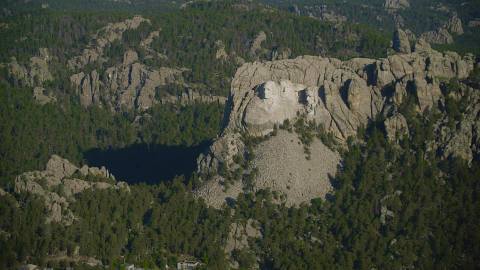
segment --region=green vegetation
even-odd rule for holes
[[[163,105],[155,106],[147,112],[149,116],[143,116],[138,124],[132,123],[135,117],[133,113],[124,115],[112,113],[99,107],[82,108],[75,99],[60,106],[56,104],[38,105],[33,100],[31,90],[13,88],[3,83],[0,87],[0,182],[3,187],[12,188],[11,184],[15,176],[26,171],[42,169],[52,154],[57,154],[77,164],[84,162],[84,153],[91,149],[123,148],[136,143],[141,143],[155,145],[175,145],[192,146],[215,137],[219,131],[223,108],[219,105],[196,104],[187,106],[175,105]]]
[[[122,190],[108,190],[86,191],[76,197],[76,201],[71,207],[77,217],[82,217],[66,228],[58,224],[45,224],[43,203],[34,197],[17,196],[17,203],[12,196],[0,196],[0,249],[0,268],[10,269],[28,257],[30,262],[51,267],[64,267],[74,263],[61,263],[53,258],[64,251],[67,256],[73,256],[77,246],[81,255],[100,258],[104,264],[112,266],[123,262],[120,256],[125,256],[125,260],[140,265],[155,266],[174,265],[180,254],[191,254],[216,269],[226,269],[226,264],[222,251],[219,247],[230,223],[226,213],[208,208],[203,204],[195,201],[180,179],[176,179],[171,184],[154,186],[138,185],[132,186],[130,192]]]
[[[329,201],[314,199],[311,206],[288,208],[270,203],[274,195],[262,193],[245,195],[237,201],[234,219],[255,219],[260,222],[264,238],[255,240],[253,250],[262,260],[261,269],[392,269],[406,267],[426,269],[451,268],[473,269],[478,262],[476,255],[480,250],[474,245],[479,238],[478,232],[479,210],[478,198],[480,186],[477,180],[480,175],[478,159],[470,168],[463,160],[440,161],[432,153],[428,153],[425,142],[429,132],[419,132],[418,128],[431,129],[428,118],[418,117],[409,122],[412,138],[401,141],[401,148],[392,146],[387,140],[379,125],[374,124],[367,128],[364,136],[365,144],[349,143],[349,150],[343,156],[343,171],[335,177],[335,192]],[[427,122],[426,126],[417,124]]]
[[[318,199],[293,209],[276,203],[281,195],[265,190],[254,192],[254,180],[259,171],[251,164],[255,157],[254,147],[266,138],[242,137],[247,151],[234,157],[233,169],[220,164],[219,173],[224,177],[226,190],[235,180],[242,181],[245,188],[238,199],[220,210],[209,208],[204,202],[193,197],[192,190],[199,185],[199,177],[194,172],[190,179],[181,176],[162,183],[130,185],[130,191],[123,189],[90,190],[77,194],[69,206],[77,219],[69,227],[56,223],[45,224],[45,205],[37,195],[12,193],[14,177],[26,171],[42,169],[52,154],[57,154],[79,165],[84,164],[86,153],[93,149],[121,149],[142,144],[149,146],[195,146],[212,139],[219,133],[223,111],[220,104],[157,105],[143,112],[125,111],[115,113],[100,107],[83,108],[69,82],[72,71],[65,68],[69,58],[80,53],[97,30],[108,23],[128,18],[154,0],[140,0],[137,9],[124,2],[114,4],[109,1],[51,0],[51,9],[38,10],[39,2],[34,0],[30,8],[9,0],[6,6],[14,11],[9,15],[0,15],[0,62],[7,63],[12,56],[24,64],[43,47],[49,47],[53,57],[50,70],[56,79],[43,85],[57,96],[57,102],[41,106],[32,100],[32,89],[13,86],[4,67],[0,65],[0,187],[8,193],[0,196],[0,269],[14,269],[26,262],[51,267],[90,269],[71,260],[78,254],[96,258],[111,269],[118,269],[125,261],[151,269],[172,266],[183,257],[192,257],[204,263],[206,269],[229,269],[228,259],[224,251],[232,221],[244,225],[250,218],[258,222],[262,237],[248,240],[251,247],[233,251],[232,256],[242,269],[249,269],[258,262],[261,269],[478,269],[480,249],[480,162],[476,156],[471,164],[456,158],[443,160],[430,150],[429,142],[434,138],[433,126],[441,113],[433,111],[421,116],[417,114],[412,96],[398,109],[408,120],[409,134],[395,144],[386,139],[382,119],[372,120],[366,128],[359,129],[357,138],[351,138],[342,154],[342,168],[332,180],[335,189],[326,200]],[[247,61],[270,59],[272,50],[291,51],[291,57],[307,54],[340,57],[384,57],[389,44],[390,34],[373,30],[370,26],[392,27],[388,23],[378,22],[375,15],[383,9],[381,0],[368,1],[374,8],[361,6],[365,1],[355,0],[346,5],[344,1],[328,0],[326,4],[344,8],[348,18],[369,18],[360,24],[335,25],[254,4],[234,5],[229,1],[195,3],[184,9],[162,14],[153,9],[143,14],[153,22],[126,32],[122,39],[105,48],[106,62],[90,66],[86,70],[98,69],[101,78],[105,68],[120,62],[126,49],[136,49],[141,61],[152,67],[186,67],[185,83],[198,92],[225,96],[238,64],[233,60],[237,55]],[[332,134],[326,132],[324,127],[300,115],[294,123],[287,121],[275,128],[271,136],[275,136],[279,128],[297,133],[305,148],[306,158],[310,155],[309,145],[317,138],[331,148],[337,148]],[[459,100],[450,96],[463,90],[459,81],[454,80],[441,84],[446,97],[442,113],[447,114],[452,130],[461,118],[468,102],[468,95]],[[161,34],[152,44],[152,48],[167,57],[149,60],[138,42],[158,28]],[[444,18],[438,15],[427,15],[410,23],[415,32],[436,26]],[[468,30],[464,37],[455,37],[466,42],[449,46],[461,52],[477,48],[471,45],[479,39],[476,30]],[[408,21],[426,11],[429,0],[415,1],[419,7],[399,12]],[[166,93],[175,95],[187,89],[181,82],[156,89],[157,100]],[[250,43],[260,31],[265,31],[267,39],[257,54],[250,53]],[[227,61],[214,59],[221,40],[230,57]],[[480,85],[480,72],[477,67],[463,84]],[[75,174],[78,178],[90,181],[114,181]],[[158,1],[156,7],[171,7],[177,4]],[[465,9],[459,10],[473,18],[477,13]],[[120,13],[110,8],[117,4],[122,7]],[[461,1],[451,1],[450,7],[459,5]]]
[[[272,202],[280,196],[265,190],[242,193],[233,205],[222,210],[214,210],[192,197],[191,190],[196,176],[187,181],[181,178],[157,185],[132,185],[130,193],[120,190],[102,190],[85,192],[76,196],[72,209],[78,220],[68,227],[57,224],[44,224],[42,203],[33,196],[20,194],[0,196],[0,226],[1,268],[11,268],[28,257],[30,262],[48,266],[59,266],[51,257],[62,252],[72,255],[78,245],[80,254],[100,258],[104,264],[115,266],[124,260],[141,265],[162,267],[166,264],[174,264],[183,254],[193,256],[205,263],[208,269],[226,269],[227,263],[222,248],[225,244],[231,222],[245,223],[249,219],[257,220],[263,237],[250,241],[250,248],[233,252],[233,256],[244,267],[251,265],[255,256],[260,259],[260,269],[394,269],[404,267],[426,269],[474,269],[478,263],[479,246],[480,204],[478,200],[480,193],[480,163],[476,158],[470,166],[465,161],[457,159],[442,160],[428,149],[437,115],[433,112],[424,116],[413,114],[407,103],[401,110],[407,117],[410,134],[401,140],[399,147],[386,140],[381,121],[374,121],[366,128],[359,131],[358,140],[349,140],[347,151],[342,154],[342,169],[333,180],[335,191],[328,200],[314,199],[311,204],[292,209]],[[236,162],[245,166],[253,151],[245,157],[235,157]],[[260,140],[247,138],[247,149]],[[455,114],[454,110],[446,109],[447,115]]]
[[[141,60],[148,65],[154,67],[166,66],[179,68],[184,67],[190,71],[185,74],[186,82],[198,92],[203,93],[226,96],[233,76],[239,64],[235,58],[239,57],[247,61],[258,60],[271,60],[271,51],[290,51],[290,58],[302,55],[325,55],[342,58],[360,57],[384,57],[389,43],[390,35],[374,30],[367,25],[347,24],[337,25],[295,15],[256,4],[249,4],[247,10],[228,1],[196,3],[177,11],[165,13],[145,13],[143,16],[151,20],[151,24],[143,23],[136,30],[126,30],[121,40],[114,42],[105,48],[106,62],[88,67],[84,71],[96,69],[101,76],[107,68],[114,64],[121,62],[125,50],[129,48],[137,51]],[[0,34],[4,40],[0,46],[0,62],[9,62],[12,55],[21,63],[27,62],[32,55],[37,55],[40,48],[50,48],[53,61],[52,68],[57,82],[47,87],[57,94],[68,93],[69,77],[74,73],[65,68],[69,59],[78,54],[88,45],[93,34],[109,22],[119,22],[136,14],[126,11],[120,12],[62,11],[48,10],[23,11],[16,15],[0,19],[6,26],[0,28]],[[167,57],[161,58],[145,58],[146,52],[139,44],[149,33],[160,29],[160,36],[154,39],[151,48]],[[251,55],[250,44],[260,31],[264,31],[268,37],[256,55]],[[217,41],[222,41],[229,58],[225,60],[216,59]]]

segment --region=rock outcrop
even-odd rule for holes
[[[461,158],[470,162],[475,158],[480,158],[480,90],[466,87],[463,94],[467,96],[463,105],[465,108],[458,119],[452,119],[451,117],[445,116],[439,120],[435,127],[434,133],[436,137],[432,146],[432,150],[436,150],[443,158],[456,157]]]
[[[27,172],[20,175],[15,179],[15,193],[25,192],[38,195],[43,198],[47,209],[47,223],[54,222],[60,222],[66,225],[71,225],[75,218],[72,212],[69,208],[69,203],[74,200],[74,195],[82,192],[88,189],[105,189],[109,188],[122,189],[129,191],[128,185],[123,182],[115,182],[114,176],[110,174],[105,167],[100,168],[84,166],[82,168],[78,168],[67,160],[55,155],[53,155],[48,162],[44,171],[37,171]],[[87,180],[94,177],[95,181]]]
[[[144,110],[149,108],[159,101],[155,98],[156,92],[156,88],[171,83],[179,83],[183,81],[182,73],[186,70],[162,67],[158,69],[153,69],[139,62],[137,52],[130,50],[125,52],[122,63],[106,69],[106,74],[105,78],[101,78],[95,69],[89,75],[82,72],[72,75],[70,79],[71,83],[75,86],[80,97],[81,104],[86,107],[93,105],[105,105],[117,110],[124,109],[135,109]]]
[[[394,32],[393,43],[393,48],[396,52],[403,53],[411,53],[411,47],[409,38],[405,31],[398,29]]]
[[[17,61],[14,57],[8,65],[8,75],[15,85],[23,87],[31,87],[42,86],[44,82],[53,80],[53,77],[49,70],[49,62],[51,59],[47,49],[43,48],[39,51],[39,56],[35,56],[31,57],[29,62],[23,65],[17,62]]]
[[[225,253],[229,255],[231,262],[231,269],[238,269],[238,263],[234,261],[232,254],[234,250],[240,250],[249,249],[249,239],[254,240],[263,236],[260,230],[258,222],[252,219],[248,219],[245,224],[237,223],[231,223],[229,235],[224,249]],[[259,267],[255,267],[252,269],[256,269]]]
[[[328,9],[328,5],[322,4],[319,4],[315,5],[305,5],[303,6],[301,11],[299,10],[300,15],[309,16],[307,17],[315,18],[319,20],[328,22],[336,24],[340,24],[347,21],[347,17],[337,13],[332,9]]]
[[[421,35],[421,38],[425,39],[428,42],[434,44],[450,44],[454,41],[452,36],[448,31],[448,30],[442,27],[432,31],[426,32]]]
[[[260,52],[262,48],[262,43],[266,41],[267,37],[266,33],[263,31],[262,31],[258,33],[258,34],[252,42],[250,48],[250,54],[253,55],[257,55],[259,50]]]
[[[385,0],[385,1],[384,5],[385,9],[395,11],[401,9],[405,9],[410,7],[410,4],[408,0]]]
[[[387,118],[384,123],[385,129],[387,136],[390,141],[394,141],[398,138],[409,134],[409,131],[406,118],[401,114],[400,113],[396,113],[392,116]]]
[[[476,20],[472,20],[468,22],[468,27],[474,28],[475,27],[480,27],[480,19],[474,19]]]
[[[460,35],[464,34],[463,25],[461,19],[456,15],[452,16],[447,22],[444,27],[451,33],[455,34]]]
[[[99,30],[82,54],[69,60],[69,67],[77,72],[70,77],[70,82],[75,89],[80,99],[80,103],[85,107],[94,105],[107,107],[114,111],[131,110],[144,111],[157,104],[173,102],[179,102],[184,104],[190,102],[222,102],[222,97],[204,96],[197,93],[191,93],[191,89],[182,94],[176,96],[160,91],[162,87],[170,84],[181,85],[185,88],[190,88],[184,83],[183,73],[189,70],[184,68],[156,67],[151,67],[145,64],[143,60],[155,58],[160,59],[166,59],[166,56],[157,52],[151,48],[151,44],[155,38],[159,36],[161,30],[152,31],[139,45],[145,52],[144,58],[140,59],[137,52],[130,49],[124,52],[122,62],[101,70],[90,70],[84,68],[89,64],[99,64],[107,62],[103,55],[105,48],[111,43],[122,38],[123,33],[127,30],[136,29],[143,23],[150,23],[150,21],[139,16],[118,23],[110,24]],[[223,58],[226,55],[218,55]]]
[[[128,19],[122,22],[111,23],[106,26],[102,28],[93,36],[91,41],[89,47],[84,50],[82,54],[73,58],[69,60],[68,64],[71,69],[80,69],[91,63],[94,63],[99,60],[103,55],[105,47],[113,42],[121,39],[125,31],[135,29],[139,27],[143,23],[150,23],[150,21],[140,16],[136,16],[131,19]]]
[[[54,96],[50,93],[46,93],[46,89],[42,87],[35,87],[33,90],[33,97],[35,101],[41,105],[44,105],[48,103],[52,103],[56,102],[56,97]]]
[[[462,22],[458,16],[455,15],[449,19],[444,25],[432,31],[426,32],[421,35],[421,38],[425,39],[428,42],[434,44],[450,44],[454,42],[452,34],[458,35],[462,35],[464,32]]]
[[[187,89],[179,95],[165,95],[160,98],[160,104],[168,104],[175,103],[184,105],[196,103],[211,103],[226,104],[227,98],[223,96],[209,95],[202,95],[191,89]]]
[[[314,121],[324,127],[326,131],[332,135],[339,144],[344,144],[348,137],[355,135],[358,127],[366,125],[368,121],[389,107],[401,105],[407,95],[416,95],[418,112],[436,107],[442,99],[442,95],[438,78],[466,78],[473,69],[475,62],[473,55],[462,57],[453,52],[442,53],[429,49],[424,44],[421,50],[411,53],[395,54],[383,59],[373,59],[357,58],[346,61],[315,56],[304,56],[293,59],[265,62],[247,63],[238,69],[231,85],[231,92],[226,109],[227,117],[222,135],[214,142],[208,153],[199,158],[199,172],[204,175],[214,175],[220,164],[229,168],[235,168],[234,156],[245,153],[245,146],[239,134],[243,133],[255,137],[267,135],[286,120],[293,121],[299,115],[305,115],[306,119]],[[237,183],[225,191],[219,187],[223,179],[218,175],[196,191],[197,196],[205,199],[214,206],[218,206],[218,202],[230,197],[234,199],[242,189],[242,183]],[[386,122],[391,137],[399,132],[404,132],[405,122],[399,114],[393,114],[391,119]],[[281,187],[283,184],[268,176],[269,183],[260,187],[286,193]],[[304,196],[294,200],[292,204],[307,202],[313,196]],[[256,184],[262,183],[256,178]],[[328,160],[333,163],[334,158]],[[316,191],[315,196],[321,194]]]
[[[217,49],[215,57],[216,61],[217,60],[227,61],[229,57],[225,49],[225,45],[222,40],[217,40],[215,43],[215,45]]]

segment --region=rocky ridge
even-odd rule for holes
[[[304,56],[293,59],[265,62],[246,63],[238,69],[231,86],[231,92],[226,108],[227,114],[224,131],[220,137],[214,141],[208,153],[198,158],[199,172],[212,178],[195,192],[197,196],[203,198],[212,205],[218,207],[228,198],[234,199],[243,188],[242,183],[236,183],[226,191],[221,185],[223,180],[221,176],[216,175],[220,164],[229,168],[235,168],[235,156],[243,155],[246,150],[241,134],[257,137],[269,134],[286,120],[292,121],[299,115],[305,115],[308,120],[313,120],[324,127],[326,132],[332,135],[339,144],[345,144],[348,137],[355,135],[358,127],[366,125],[369,120],[374,119],[380,112],[386,116],[386,128],[392,141],[396,134],[405,134],[406,130],[405,118],[395,110],[410,95],[414,95],[417,101],[416,107],[419,113],[437,107],[443,100],[440,78],[444,79],[457,78],[462,79],[468,77],[475,64],[473,55],[461,56],[452,52],[442,53],[432,50],[424,39],[419,39],[410,51],[407,46],[402,47],[399,52],[382,59],[373,59],[357,58],[346,61],[315,56]],[[309,201],[311,196],[301,196],[294,199],[287,196],[287,204],[294,205]],[[274,191],[286,192],[278,187],[288,184],[273,181],[267,186]],[[400,43],[405,42],[406,35],[402,35]],[[470,149],[474,145],[466,144]]]
[[[150,23],[150,21],[140,16],[136,16],[123,22],[110,24],[98,31],[88,48],[84,50],[82,54],[73,58],[69,62],[69,67],[77,72],[70,77],[70,81],[80,98],[81,104],[85,107],[96,105],[104,106],[115,111],[126,110],[133,110],[144,111],[156,104],[167,103],[217,102],[223,103],[225,99],[217,96],[201,95],[190,90],[176,96],[165,93],[158,97],[159,89],[163,86],[174,84],[182,85],[189,89],[182,75],[189,69],[181,68],[161,67],[157,68],[151,67],[143,63],[136,51],[130,49],[125,51],[122,62],[101,70],[86,71],[85,67],[90,64],[97,63],[104,63],[108,60],[103,58],[104,50],[111,43],[122,38],[123,32],[130,29],[136,29],[143,23]],[[147,52],[145,59],[154,58],[165,59],[166,56],[155,51],[150,46],[154,39],[160,35],[161,29],[150,33],[145,39],[140,42],[140,46]]]
[[[428,42],[434,44],[450,44],[454,42],[452,34],[458,35],[462,35],[464,32],[462,22],[460,18],[456,15],[454,15],[442,26],[432,31],[427,32],[423,33],[420,37],[424,39]]]
[[[384,7],[384,8],[388,10],[395,11],[401,9],[405,9],[410,7],[410,4],[408,0],[385,0]]]
[[[68,61],[68,66],[72,69],[79,69],[83,68],[87,65],[98,61],[102,61],[101,57],[103,56],[104,50],[106,46],[122,38],[123,34],[126,30],[131,30],[136,29],[143,23],[150,23],[150,21],[140,16],[135,16],[131,19],[128,19],[122,22],[110,23],[106,26],[100,29],[92,38],[90,43],[88,47],[83,50],[82,54],[73,58]]]
[[[49,81],[53,80],[53,76],[49,69],[49,63],[52,59],[47,49],[42,47],[39,51],[39,55],[31,57],[29,62],[22,64],[18,63],[16,58],[12,57],[11,61],[8,65],[8,76],[14,85],[22,87],[39,87],[43,86],[43,83]]]
[[[54,222],[60,222],[66,225],[70,225],[74,222],[75,218],[72,212],[69,208],[69,203],[75,200],[75,195],[89,189],[107,189],[111,188],[129,191],[129,186],[124,182],[115,182],[115,177],[104,167],[101,168],[84,166],[79,168],[74,165],[67,160],[54,154],[47,163],[46,170],[26,172],[16,177],[14,192],[19,193],[24,192],[37,195],[43,198],[47,209],[47,223]],[[96,181],[88,180],[92,178]]]

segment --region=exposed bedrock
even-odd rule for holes
[[[386,123],[387,136],[392,140],[408,132],[405,118],[395,110],[405,99],[406,95],[414,95],[417,101],[417,111],[421,112],[438,106],[443,97],[440,88],[440,79],[459,78],[467,78],[474,67],[475,60],[472,54],[462,57],[453,52],[442,53],[432,50],[424,40],[420,39],[415,46],[415,52],[410,52],[406,49],[397,54],[381,59],[356,58],[346,61],[316,56],[306,56],[278,61],[246,63],[238,69],[231,85],[231,92],[226,107],[226,114],[223,133],[215,140],[207,153],[199,157],[198,162],[200,175],[210,175],[204,185],[195,191],[196,197],[202,197],[211,205],[218,207],[229,198],[235,199],[244,187],[241,181],[236,181],[227,189],[222,187],[223,177],[217,173],[219,168],[233,170],[239,166],[235,162],[235,156],[244,154],[246,150],[242,135],[257,137],[269,134],[286,120],[293,121],[300,115],[323,126],[325,131],[333,135],[335,141],[344,146],[347,138],[356,134],[357,129],[382,112],[387,118]],[[328,175],[334,175],[339,161],[338,154],[322,145],[312,147],[312,159],[325,158],[319,164],[330,164],[317,183],[310,177],[287,166],[294,156],[293,144],[300,143],[293,139],[286,139],[279,132],[277,136],[269,139],[255,148],[255,166],[261,171],[255,180],[255,189],[267,188],[287,195],[286,205],[297,205],[316,197],[323,197],[329,189]],[[271,140],[282,140],[276,151],[270,151],[275,147],[266,147]],[[308,167],[308,160],[303,159],[293,168],[313,169]],[[285,175],[281,168],[290,168],[291,175]],[[292,149],[283,156],[281,149]],[[275,175],[267,173],[275,170]],[[315,189],[323,185],[322,189]]]

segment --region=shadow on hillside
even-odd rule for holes
[[[196,158],[209,146],[210,142],[205,142],[197,146],[187,147],[138,144],[119,149],[92,149],[85,153],[84,156],[89,166],[93,166],[97,167],[104,166],[120,181],[125,181],[130,184],[142,183],[155,184],[170,180],[176,176],[183,175],[188,179],[196,169]]]

